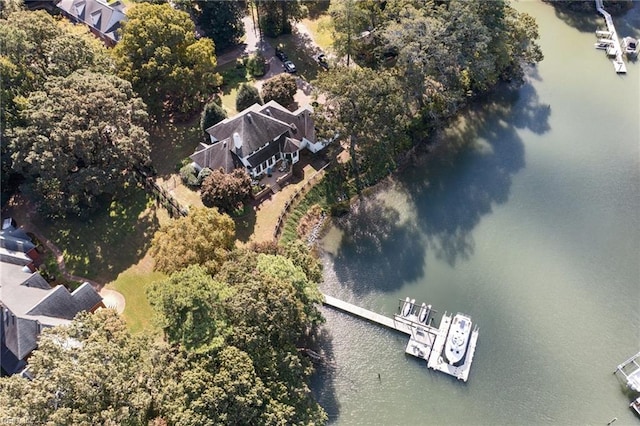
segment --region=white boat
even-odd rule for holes
[[[597,37],[603,37],[608,38],[612,36],[612,34],[610,31],[598,30],[595,33]]]
[[[422,323],[425,323],[427,312],[427,307],[426,303],[423,302],[420,309],[418,316],[418,321]]]
[[[622,48],[624,49],[624,53],[629,57],[635,57],[637,56],[640,49],[640,45],[636,39],[632,37],[625,37],[622,42]]]
[[[467,348],[472,329],[472,323],[471,318],[464,314],[459,313],[455,315],[451,324],[445,345],[445,357],[448,363],[455,366],[460,365],[466,353]]]
[[[407,317],[411,312],[412,308],[412,304],[409,297],[406,297],[403,307],[401,312],[402,316]]]
[[[633,401],[631,402],[630,407],[631,408],[639,415],[640,415],[640,396]]]

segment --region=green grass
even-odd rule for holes
[[[118,200],[111,202],[105,200],[98,209],[87,219],[73,218],[59,219],[52,221],[41,218],[34,219],[35,225],[63,251],[67,270],[75,275],[105,283],[114,279],[118,274],[137,262],[146,253],[151,237],[159,225],[153,208],[146,193],[138,186],[132,186],[125,190]]]
[[[222,104],[226,111],[228,116],[231,117],[237,113],[236,106],[236,101],[238,89],[240,85],[251,81],[247,76],[246,68],[243,66],[238,66],[238,62],[230,62],[219,67],[217,70],[223,77],[223,84],[221,88],[221,96]]]
[[[327,27],[331,19],[328,15],[324,14],[319,16],[315,19],[303,19],[303,23],[311,33],[317,45],[326,52],[331,51],[333,43],[333,38],[331,34],[331,30]]]
[[[167,278],[162,272],[147,272],[136,270],[135,265],[134,267],[120,274],[108,287],[121,293],[125,299],[125,309],[123,314],[130,332],[135,333],[143,331],[147,333],[151,332],[152,334],[159,331],[153,321],[153,311],[146,297],[146,287],[155,281],[161,280]]]

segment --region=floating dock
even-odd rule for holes
[[[409,340],[405,349],[405,353],[424,360],[429,368],[445,373],[465,382],[467,382],[478,338],[479,330],[477,326],[471,331],[464,362],[461,366],[453,366],[444,361],[442,354],[451,324],[452,316],[445,313],[441,319],[439,327],[431,326],[430,313],[422,323],[419,319],[417,311],[422,307],[415,305],[415,301],[400,301],[400,313],[391,318],[365,309],[328,295],[324,295],[324,304],[366,320],[409,335]],[[403,312],[406,303],[410,303],[410,307],[404,316]]]
[[[609,36],[612,44],[606,48],[607,55],[612,57],[612,61],[616,73],[627,73],[626,66],[623,60],[623,52],[611,15],[604,9],[603,0],[595,0],[597,11],[604,16],[607,27],[607,31],[596,31],[596,35],[599,37],[604,36]]]

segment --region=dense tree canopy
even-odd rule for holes
[[[262,87],[262,98],[265,103],[273,100],[286,107],[290,105],[294,102],[294,97],[297,91],[297,87],[296,78],[289,74],[281,73],[265,81]]]
[[[163,111],[172,114],[187,114],[197,109],[221,82],[220,76],[215,73],[216,61],[213,42],[207,38],[196,39],[194,24],[187,13],[173,8],[168,4],[156,4],[142,3],[130,8],[127,13],[127,20],[122,27],[122,38],[113,50],[117,62],[118,72],[121,77],[131,82],[135,90],[142,96],[153,114],[158,115]]]
[[[27,189],[49,214],[62,214],[66,212],[80,213],[95,206],[97,198],[102,194],[114,194],[126,181],[133,181],[135,169],[149,163],[148,135],[144,129],[147,116],[144,103],[136,97],[129,83],[112,75],[83,71],[78,71],[67,77],[50,78],[45,84],[43,90],[32,92],[28,97],[21,117],[25,125],[13,129],[10,147],[13,170],[27,177]]]
[[[235,225],[229,216],[219,213],[217,209],[201,208],[192,210],[189,215],[172,221],[158,230],[153,239],[150,252],[155,261],[155,269],[170,274],[192,265],[201,265],[210,273],[215,273],[226,259],[229,252],[234,246],[235,232]]]
[[[326,102],[318,108],[315,115],[320,137],[330,138],[338,134],[349,143],[352,167],[358,186],[361,175],[373,181],[395,168],[395,156],[407,147],[408,137],[405,132],[408,112],[402,97],[402,91],[398,81],[389,73],[375,71],[367,68],[357,69],[349,69],[334,69],[322,74],[317,82],[318,87],[326,94]]]
[[[276,37],[283,34],[290,34],[292,30],[292,22],[302,18],[304,10],[298,0],[281,1],[273,0],[254,0],[258,16],[259,26],[264,35],[271,37]]]
[[[245,6],[245,2],[233,1],[207,1],[198,0],[190,2],[190,10],[195,19],[196,25],[205,35],[214,40],[216,51],[224,50],[239,43],[240,39],[244,36],[245,31],[242,19],[245,15],[247,11]]]
[[[245,169],[237,168],[230,173],[226,173],[220,169],[212,171],[203,181],[201,187],[201,197],[204,205],[208,207],[218,207],[222,212],[231,213],[240,208],[248,200],[251,193],[251,178]]]
[[[104,48],[93,36],[86,33],[80,33],[65,21],[57,21],[44,11],[22,11],[16,1],[9,1],[4,4],[0,21],[0,76],[2,82],[0,86],[0,135],[2,167],[2,181],[1,186],[3,193],[15,189],[14,183],[23,177],[11,168],[11,151],[9,145],[13,128],[25,124],[19,112],[27,106],[26,98],[34,91],[42,90],[47,79],[51,77],[66,77],[75,71],[83,68],[95,71],[109,69],[109,57]]]
[[[326,415],[312,398],[306,383],[312,370],[308,359],[301,357],[297,348],[311,328],[322,320],[317,307],[321,299],[317,286],[317,262],[302,245],[289,248],[271,247],[267,250],[284,254],[267,254],[239,248],[232,252],[217,274],[212,277],[202,268],[196,266],[174,274],[167,280],[153,284],[148,293],[159,322],[170,344],[186,350],[186,369],[175,393],[176,399],[167,404],[168,420],[188,424],[312,424],[326,422]],[[291,258],[285,257],[287,253],[296,254]]]
[[[84,424],[98,425],[119,424],[144,425],[157,416],[166,396],[165,389],[170,383],[170,355],[165,348],[160,347],[140,335],[134,337],[128,333],[124,322],[113,310],[103,310],[94,314],[82,313],[69,325],[44,330],[40,337],[38,349],[34,351],[29,360],[33,380],[27,380],[19,376],[0,378],[0,416],[5,419],[18,419],[25,424]]]

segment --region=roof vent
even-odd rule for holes
[[[247,115],[246,113],[246,117],[248,121],[248,122],[252,124],[252,118],[250,113],[248,113]]]
[[[298,129],[297,130],[297,126],[293,123],[289,123],[291,124],[289,125],[293,133],[296,134]]]

